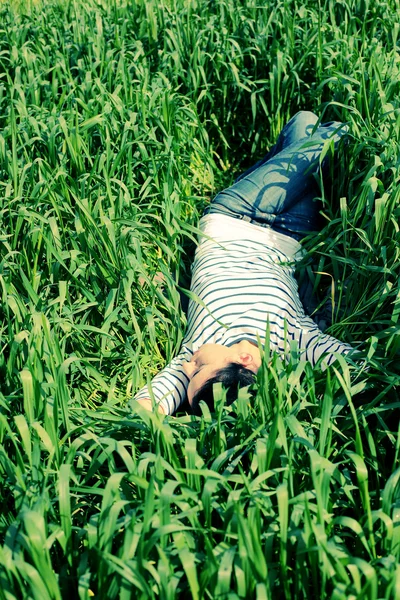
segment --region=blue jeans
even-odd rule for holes
[[[320,169],[326,169],[327,163],[322,151],[327,150],[332,140],[335,145],[347,131],[347,127],[338,121],[322,124],[317,127],[318,118],[313,112],[301,111],[294,116],[283,129],[279,136],[276,144],[264,158],[240,176],[233,185],[217,194],[205,213],[220,213],[271,228],[299,240],[305,235],[318,229],[318,207],[315,200],[319,195],[319,189],[314,176]]]

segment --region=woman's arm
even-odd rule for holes
[[[159,411],[165,414],[173,414],[177,409],[186,399],[186,392],[189,381],[182,367],[182,363],[190,361],[193,352],[187,346],[183,346],[178,356],[171,361],[167,366],[154,377],[150,385],[151,389],[146,385],[134,396],[134,400],[138,401],[145,408],[149,410],[153,410],[153,404],[151,399],[153,396]]]
[[[323,357],[322,365],[326,367],[330,365],[335,359],[335,354],[339,353],[343,355],[349,354],[355,350],[350,344],[344,343],[329,335],[323,333],[310,317],[306,317],[301,320],[301,325],[297,330],[295,338],[297,339],[299,347],[303,357],[314,365]]]

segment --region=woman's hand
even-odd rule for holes
[[[141,399],[137,400],[138,404],[139,404],[144,408],[149,411],[153,412],[153,405],[152,400],[148,398],[143,398],[145,399]],[[160,405],[158,405],[157,410],[160,414],[165,414],[165,412],[164,408]]]

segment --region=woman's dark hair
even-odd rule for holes
[[[199,401],[204,401],[212,412],[214,409],[213,384],[221,382],[227,391],[226,400],[227,405],[231,404],[238,396],[239,389],[245,387],[249,386],[256,381],[256,376],[254,372],[238,363],[232,363],[227,366],[217,371],[215,375],[206,381],[204,385],[197,391],[192,400],[191,407],[194,414],[201,415],[201,410],[199,406]]]

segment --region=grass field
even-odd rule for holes
[[[53,0],[19,3],[0,1],[0,598],[65,599],[287,599],[400,599],[400,432],[399,428],[400,268],[400,105],[399,0],[109,0]],[[369,362],[369,370],[340,361],[323,373],[294,358],[287,366],[274,356],[270,369],[262,368],[258,396],[251,404],[241,395],[234,410],[224,405],[222,391],[216,413],[195,417],[183,411],[176,418],[126,410],[128,399],[178,351],[186,324],[178,290],[187,287],[198,218],[211,196],[265,153],[286,121],[300,109],[315,110],[326,119],[349,122],[349,143],[337,157],[338,171],[322,190],[325,224],[322,234],[304,242],[310,254],[305,264],[319,292],[334,286],[331,334],[346,342],[359,343]],[[154,278],[159,271],[167,277],[163,292]]]

